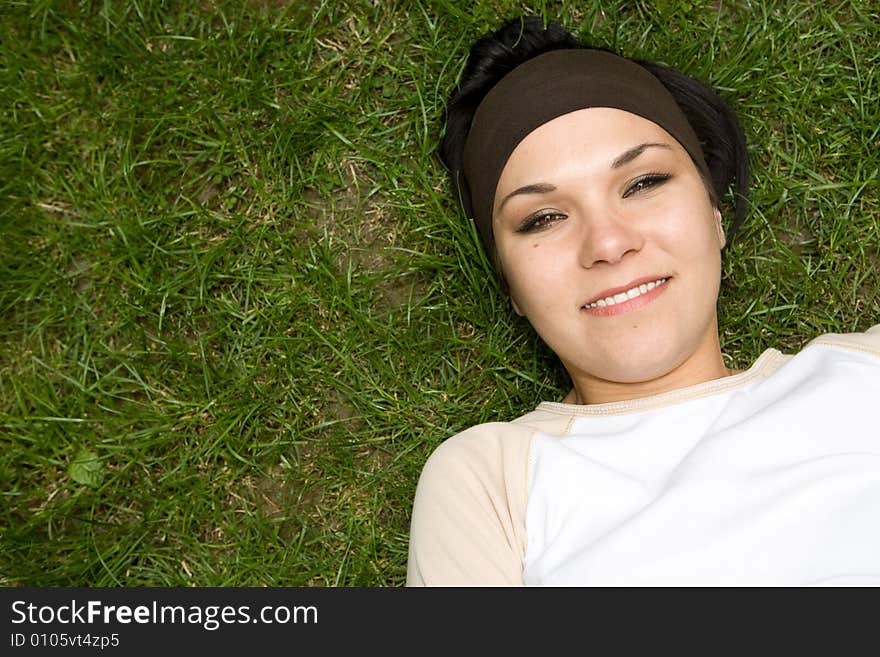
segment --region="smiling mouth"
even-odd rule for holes
[[[634,286],[626,290],[594,301],[583,306],[583,309],[588,310],[618,305],[639,297],[665,284],[670,279],[667,277]]]

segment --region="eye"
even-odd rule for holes
[[[638,177],[630,183],[624,191],[623,198],[627,198],[632,195],[644,192],[654,187],[661,185],[671,178],[671,174],[654,173],[650,173]]]
[[[516,228],[516,233],[527,233],[541,230],[548,227],[554,222],[566,219],[566,215],[554,210],[542,210],[524,219],[520,225]]]

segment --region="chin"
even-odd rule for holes
[[[641,364],[629,366],[622,364],[618,367],[610,368],[601,378],[610,382],[627,384],[646,383],[660,378],[670,373],[675,369],[675,365],[654,364],[648,365],[641,363]]]
[[[601,363],[595,363],[591,366],[584,369],[597,377],[610,382],[628,384],[646,383],[660,378],[673,372],[685,361],[686,357],[679,353],[659,353],[655,347],[648,350],[634,349],[628,350],[626,359],[610,358]]]

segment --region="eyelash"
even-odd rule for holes
[[[633,194],[641,192],[668,181],[672,176],[667,173],[650,173],[638,177],[624,190],[623,198],[627,198]],[[645,185],[639,189],[639,185]]]
[[[627,198],[633,195],[662,184],[669,180],[673,175],[665,173],[649,173],[638,177],[628,185],[623,194],[623,198]],[[548,224],[541,222],[547,219],[551,219],[559,217],[565,218],[566,214],[552,210],[542,210],[526,218],[516,230],[517,233],[527,233],[545,228]]]
[[[567,216],[560,212],[552,210],[542,210],[526,218],[515,231],[518,233],[526,233],[545,228],[549,224],[543,223],[539,223],[543,220],[559,217],[563,218]]]

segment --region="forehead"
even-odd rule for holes
[[[556,118],[540,126],[526,136],[515,148],[502,171],[497,188],[498,192],[522,182],[525,177],[529,183],[543,176],[552,176],[556,169],[576,162],[584,166],[608,168],[621,153],[642,143],[659,143],[669,145],[672,149],[662,149],[678,156],[686,154],[682,146],[665,130],[655,123],[632,113],[617,109],[601,107],[578,110]]]

